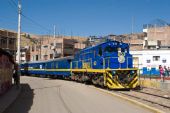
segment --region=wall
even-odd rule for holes
[[[147,30],[147,34],[148,40],[160,40],[161,41],[161,45],[163,46],[167,46],[170,45],[170,37],[169,39],[170,35],[170,26],[166,26],[164,27],[160,27],[150,28]]]
[[[1,53],[1,50],[0,53],[0,94],[2,94],[8,90],[11,86],[12,85],[12,81],[13,69],[12,71],[13,67],[13,63],[10,61],[9,57]]]
[[[141,69],[141,74],[146,74],[159,75],[159,71],[158,69],[159,65],[170,67],[170,50],[145,50],[141,51],[130,51],[130,53],[134,56],[132,57],[137,57],[139,60],[138,64],[138,68]],[[158,56],[161,58],[157,61],[154,61],[153,56]],[[166,61],[164,64],[163,60],[167,60]],[[150,60],[150,62],[147,62],[147,60]]]

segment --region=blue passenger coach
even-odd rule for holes
[[[42,77],[47,76],[53,77],[62,76],[70,76],[70,63],[73,58],[74,57],[64,57],[62,58],[58,58],[51,60],[46,61],[42,61],[30,62],[21,64],[21,73],[28,75],[33,75],[44,76]]]

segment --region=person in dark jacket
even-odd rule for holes
[[[18,89],[19,85],[19,80],[18,69],[18,65],[16,63],[14,66],[14,70],[13,75],[14,83],[17,87]]]

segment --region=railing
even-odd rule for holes
[[[121,64],[118,60],[118,57],[110,57],[106,58],[103,58],[103,64],[104,64],[103,68],[107,68],[105,67],[109,68],[113,68],[110,66],[110,61],[115,61],[115,66],[117,63],[118,67],[119,68],[125,67],[128,68],[132,68],[130,67],[129,67],[129,63],[130,61],[128,60],[132,60],[132,57],[125,57],[125,61],[122,63]],[[126,66],[122,66],[122,64],[125,64],[126,62]],[[116,66],[115,68],[117,68]]]
[[[82,68],[86,69],[91,68],[92,68],[92,58],[88,59],[76,61],[73,61],[71,64],[71,70],[74,66],[74,69],[77,69],[79,65],[79,63],[82,63]]]
[[[129,64],[132,59],[132,57],[125,57],[125,61],[122,63],[121,64],[118,60],[118,57],[109,57],[105,58],[102,58],[101,61],[103,64],[103,68],[102,66],[103,69],[108,68],[112,68],[112,70],[115,65],[115,69],[120,68],[132,68],[128,66],[130,65]],[[81,64],[82,62],[82,68],[85,69],[92,68],[93,65],[92,58],[83,60],[75,61],[74,60],[71,64],[71,67],[69,68],[73,68],[73,66],[76,70],[78,67],[80,62]],[[110,66],[112,65],[113,67]],[[111,64],[112,62],[113,64]]]

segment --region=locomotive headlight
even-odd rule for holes
[[[120,53],[118,59],[119,63],[124,63],[125,61],[125,59],[124,54]]]

